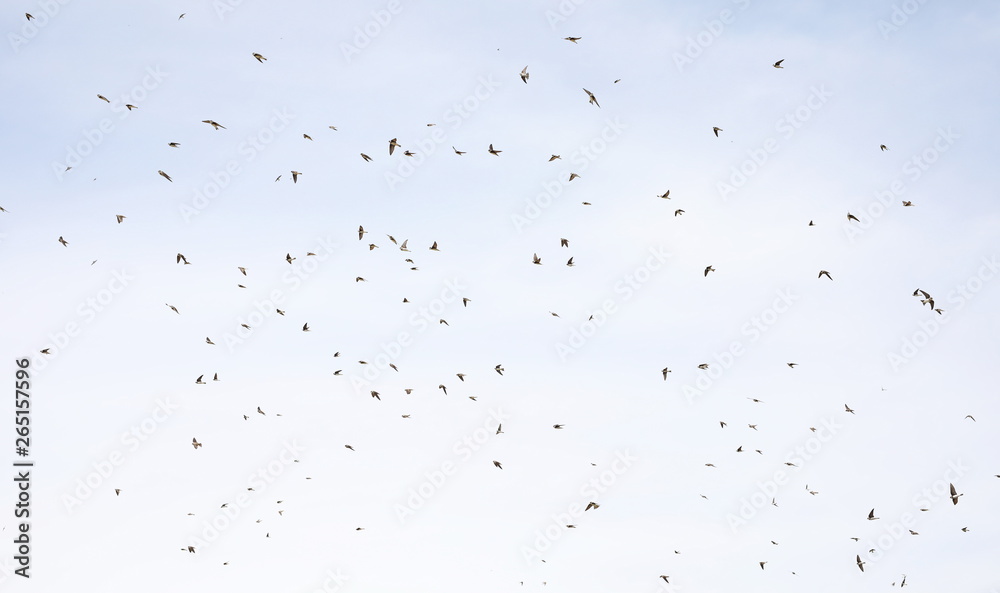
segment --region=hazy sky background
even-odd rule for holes
[[[1000,212],[995,202],[1000,15],[995,2],[514,2],[488,3],[256,1],[50,2],[7,6],[1,126],[7,138],[0,220],[4,360],[31,357],[31,580],[13,575],[14,472],[2,487],[2,590],[287,591],[609,591],[667,592],[888,590],[906,574],[910,591],[996,591],[1000,489],[994,369],[999,356]],[[917,287],[931,293],[940,314],[911,295]],[[963,495],[956,506],[943,494],[951,482]],[[2,432],[14,441],[12,404]]]

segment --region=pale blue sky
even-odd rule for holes
[[[776,591],[887,590],[905,574],[912,590],[996,591],[998,407],[990,374],[998,357],[1000,254],[994,171],[1000,14],[991,2],[506,2],[502,3],[320,2],[51,2],[9,6],[2,62],[7,150],[0,168],[9,188],[0,199],[0,306],[6,313],[0,349],[8,361],[32,356],[32,579],[11,575],[12,544],[0,547],[0,587],[10,591],[101,589],[295,591],[523,591],[719,592],[748,587]],[[2,485],[4,538],[15,531],[12,480]],[[917,287],[932,294],[940,315],[911,295]],[[963,494],[957,507],[940,495],[950,482]],[[213,520],[226,524],[217,537],[204,532]]]

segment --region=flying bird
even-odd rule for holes
[[[210,125],[216,130],[220,129],[220,128],[224,129],[228,129],[213,120],[202,120],[202,123],[205,123]]]
[[[777,61],[773,64],[774,69],[775,68],[783,68],[783,66],[781,65],[784,60],[785,59],[782,59]]]
[[[467,153],[464,151],[460,151],[456,148],[453,145],[452,147],[453,151],[458,155],[463,155]]]
[[[594,94],[588,90],[584,88],[585,93],[587,94],[589,98],[589,102],[599,107],[601,107],[600,106]]]
[[[493,462],[494,466],[500,469],[503,469],[501,463],[498,461],[494,460]]]
[[[495,156],[499,156],[502,151],[500,150],[496,150],[494,149],[492,144],[490,144],[488,148],[488,152],[493,155]]]
[[[161,170],[158,170],[158,174],[160,175],[172,183],[172,179],[168,174]]]
[[[950,497],[954,505],[958,505],[958,498],[964,494],[958,494],[954,485],[949,483],[950,491]]]
[[[110,103],[110,100],[100,94],[97,94],[97,97],[102,100],[108,103]]]
[[[262,55],[258,53],[252,53],[253,57],[259,62],[264,63],[262,62],[267,61],[267,58]]]
[[[61,236],[58,238],[58,242],[62,244],[64,247],[68,246],[68,242]]]
[[[859,222],[861,221],[855,216],[852,213],[848,212],[847,215],[847,217],[849,221],[852,220]]]
[[[817,278],[821,278],[821,277],[825,276],[832,281],[832,277],[831,277],[829,272],[825,270],[820,270],[820,271]]]
[[[713,127],[713,131],[716,137],[718,137],[720,131],[724,131],[721,128],[717,127]]]
[[[364,153],[360,153],[360,155],[366,162],[370,162],[372,159],[371,157]]]
[[[571,42],[576,43],[583,37],[567,37],[563,39],[569,41]]]
[[[857,565],[861,571],[861,572],[865,572],[864,571],[863,565],[866,564],[860,559],[860,555],[856,555],[856,561]]]
[[[854,410],[850,408],[845,404],[845,411],[849,413],[854,414]]]
[[[296,171],[291,171],[291,172],[293,179],[293,183],[297,183],[297,177],[303,173]]]
[[[397,140],[398,139],[394,138],[389,141],[389,154],[392,155],[395,148],[400,147],[400,146],[397,142]]]
[[[192,438],[192,445],[194,449],[199,449],[197,448],[202,447],[202,443],[199,443],[196,438]],[[188,547],[189,551],[193,552],[193,548]]]
[[[710,265],[706,267],[704,271],[704,276],[707,277],[707,275],[709,274],[707,273],[717,271]]]
[[[126,217],[122,215],[116,215],[116,219],[119,224],[123,221]]]
[[[306,332],[310,331],[310,329],[308,325],[308,323],[305,323],[302,328],[303,333],[304,332]]]
[[[527,83],[530,76],[528,72],[528,66],[525,66],[521,72],[520,77],[524,83]]]

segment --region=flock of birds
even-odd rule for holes
[[[397,138],[392,138],[387,141],[387,155],[393,158],[400,150],[402,157],[413,157],[417,155],[404,147]],[[943,309],[936,307],[934,298],[927,292],[917,288],[912,294],[920,300],[921,305],[927,305],[933,313],[943,314]],[[219,372],[201,372],[193,382],[197,385],[205,385],[220,381]],[[391,234],[386,234],[387,239],[399,252],[410,253],[409,239],[398,240]],[[207,445],[194,436],[191,440],[191,445],[196,452],[214,444],[206,438]],[[177,252],[173,257],[177,265],[187,266],[194,265],[187,256]],[[282,260],[290,266],[300,258],[288,252],[282,257],[275,253],[275,260]],[[249,58],[261,64],[268,64],[268,58],[259,52],[249,51]],[[227,127],[212,119],[206,119],[201,122],[217,131],[225,131]],[[600,108],[600,104],[594,93],[584,88],[585,99],[593,106]],[[954,484],[950,484],[950,499],[954,505],[958,505],[959,499],[964,494],[958,492]],[[527,65],[517,74],[524,84],[529,84],[531,76]],[[301,312],[276,308],[274,312],[281,317],[294,317]],[[725,270],[719,271],[711,264],[704,267],[703,277],[707,278],[710,273],[724,274]],[[496,148],[491,142],[485,150],[491,155],[499,158],[504,151]],[[179,303],[181,307],[166,302],[166,306],[174,314],[181,315],[185,303]],[[365,238],[370,232],[361,224],[357,231],[358,241],[365,242]],[[234,264],[233,268],[237,270],[243,278],[250,278],[247,266]],[[182,149],[182,144],[172,139],[164,138],[164,144],[173,149]],[[503,377],[505,369],[502,364],[484,366]],[[403,260],[408,266],[410,271],[418,271],[419,267],[411,256]],[[866,563],[858,553],[854,561],[859,571],[864,572]],[[820,269],[816,279],[825,278],[833,282],[831,271]],[[289,170],[291,181],[295,184],[304,173],[297,170]],[[424,248],[428,251],[435,252],[442,251],[436,239]],[[366,251],[372,252],[383,247],[369,238]],[[155,172],[169,183],[175,182],[172,176],[162,169]],[[302,322],[301,332],[309,332],[313,330],[309,322],[300,318],[296,323]],[[382,401],[383,392],[372,389],[369,395],[373,400]],[[669,375],[673,370],[665,366],[660,371],[663,381],[667,381]],[[720,126],[710,126],[711,133],[717,138],[724,131]],[[846,216],[849,223],[861,223],[858,217],[848,211]],[[533,253],[531,263],[535,265],[543,265],[542,259],[537,253]],[[115,213],[116,224],[126,224],[127,216]],[[586,511],[597,510],[601,505],[591,500],[586,507]],[[193,554],[197,552],[196,546],[184,545],[180,550]],[[359,152],[361,159],[365,162],[371,162],[375,159],[365,152]],[[59,236],[58,241],[63,247],[70,248],[71,244],[64,236]],[[569,248],[571,242],[566,238],[559,238],[560,248]],[[344,377],[345,368],[338,368],[331,371],[334,376]],[[777,69],[785,69],[783,58],[770,65]],[[655,197],[666,200],[671,200],[670,189]],[[468,296],[461,296],[462,306],[467,308],[472,301]],[[874,507],[867,516],[868,521],[878,521]],[[564,37],[564,39],[574,44],[580,43],[582,37]],[[437,386],[444,396],[448,394],[448,388],[443,382]],[[504,470],[501,460],[492,460],[492,465],[499,470]],[[210,336],[205,336],[205,344],[209,346],[218,345]],[[571,255],[565,262],[565,266],[574,267],[576,263]],[[467,373],[456,373],[457,380],[464,383],[466,379]],[[706,372],[710,367],[709,363],[700,363],[697,368]],[[685,209],[677,208],[674,212],[674,217],[685,215]],[[550,427],[556,430],[563,430],[566,424],[556,423]],[[671,575],[661,574],[658,578],[669,584]],[[452,145],[453,152],[458,156],[468,154]],[[553,154],[548,157],[549,162],[562,159],[560,155]],[[255,412],[263,417],[268,414],[258,405]],[[765,571],[768,560],[758,561],[760,569]],[[903,587],[908,585],[905,574],[897,586]],[[855,410],[845,404],[844,413],[855,414]],[[356,364],[362,367],[372,362],[359,359]],[[787,367],[794,370],[799,364],[795,362],[787,362]],[[394,362],[387,365],[395,372],[401,372]],[[409,387],[403,390],[406,395],[411,395],[416,389]],[[110,103],[107,97],[101,94],[96,94],[99,100]],[[355,277],[355,283],[368,281],[361,275]],[[444,326],[450,325],[446,319],[440,318],[437,323]],[[236,285],[240,289],[247,289],[244,279]],[[253,331],[253,327],[243,322],[242,328],[248,331]],[[355,453],[355,447],[346,443],[343,447]],[[333,359],[341,360],[341,352],[332,353]],[[763,404],[762,400],[755,398],[747,398],[756,404]],[[314,140],[308,133],[302,133],[303,138],[310,141]],[[126,108],[131,111],[139,108],[135,105],[127,104]],[[303,257],[313,257],[318,254],[307,251]],[[903,201],[902,206],[907,207],[913,206],[911,201]],[[116,496],[121,496],[124,491],[116,487],[115,492]],[[580,176],[573,172],[568,179],[572,181]],[[757,424],[747,424],[748,428],[757,431]],[[812,495],[820,494],[806,486],[806,490]],[[496,429],[497,436],[503,433],[501,424]],[[728,424],[724,421],[719,421],[720,427],[725,429]],[[878,147],[883,152],[889,149],[883,144]],[[51,354],[48,348],[41,350],[41,354]],[[576,524],[565,524],[566,528],[576,528]],[[35,18],[26,12],[26,18],[31,21]],[[275,182],[282,180],[284,173],[276,177]],[[411,414],[402,414],[402,419],[409,419]],[[244,421],[250,420],[250,416],[242,414]],[[402,297],[402,303],[409,303],[408,298]],[[329,129],[337,132],[337,127],[330,125]],[[467,396],[471,400],[476,401],[477,396]],[[0,213],[9,212],[0,206]],[[810,220],[808,226],[815,226],[814,221]],[[716,467],[711,463],[704,463],[708,467]],[[366,528],[359,526],[355,530],[361,531]],[[754,449],[757,453],[763,455],[762,450]],[[736,452],[744,452],[741,445]],[[916,536],[917,532],[910,530],[910,534]],[[183,19],[186,14],[181,14],[178,20]],[[279,510],[277,514],[282,515],[285,510]],[[962,527],[963,532],[968,531],[968,527]],[[975,421],[971,415],[965,418]],[[264,535],[270,539],[270,531]],[[554,316],[558,317],[558,313],[550,312]],[[211,380],[206,380],[206,376],[211,376]],[[795,465],[787,461],[785,465]],[[223,503],[222,508],[226,507],[228,503]],[[771,503],[777,506],[773,498]],[[618,83],[620,78],[613,82]],[[435,126],[430,123],[426,126]]]

